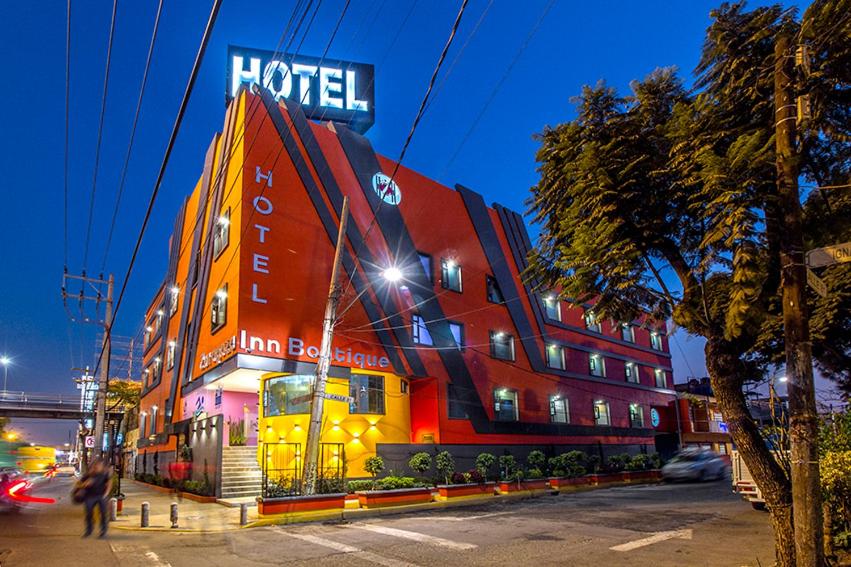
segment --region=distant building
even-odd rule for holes
[[[678,402],[682,443],[684,447],[691,447],[698,446],[714,450],[720,454],[727,455],[733,448],[733,443],[714,395],[708,377],[701,378],[691,378],[687,382],[674,385],[679,397]]]

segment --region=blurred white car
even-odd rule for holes
[[[686,480],[695,481],[718,480],[726,478],[729,473],[729,465],[714,451],[704,449],[698,450],[685,449],[670,460],[661,470],[663,479],[667,481],[675,481]]]

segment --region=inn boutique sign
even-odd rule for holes
[[[287,99],[301,104],[307,118],[344,123],[356,132],[363,133],[374,123],[374,67],[368,64],[299,55],[279,54],[269,51],[233,46],[229,46],[227,70],[227,100],[233,99],[243,85],[250,87],[255,84],[268,90],[277,101]]]

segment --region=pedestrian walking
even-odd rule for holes
[[[111,469],[101,458],[92,463],[75,488],[75,499],[84,504],[85,510],[85,528],[84,537],[90,536],[93,530],[94,510],[97,506],[100,517],[100,537],[105,537],[107,532],[109,518],[107,508],[108,497],[110,493],[112,484],[112,476]]]

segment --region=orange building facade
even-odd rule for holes
[[[531,245],[521,215],[497,204],[488,207],[480,194],[461,186],[449,188],[375,153],[367,138],[340,124],[310,122],[297,104],[243,89],[228,105],[223,130],[210,144],[198,183],[178,213],[170,244],[167,273],[146,314],[145,357],[137,470],[164,469],[184,444],[197,448],[194,460],[214,469],[227,444],[262,445],[270,428],[278,441],[288,433],[262,420],[292,411],[304,416],[305,390],[294,381],[274,395],[260,389],[273,377],[314,375],[343,196],[349,196],[350,212],[343,258],[342,319],[335,329],[331,378],[351,394],[350,411],[377,415],[369,424],[376,432],[363,454],[382,454],[393,463],[404,463],[412,452],[441,447],[463,457],[489,451],[581,448],[602,453],[666,450],[675,431],[672,367],[664,326],[647,321],[617,322],[596,320],[592,305],[579,305],[534,292],[521,277]],[[388,267],[397,267],[404,277],[394,284],[381,276]]]

